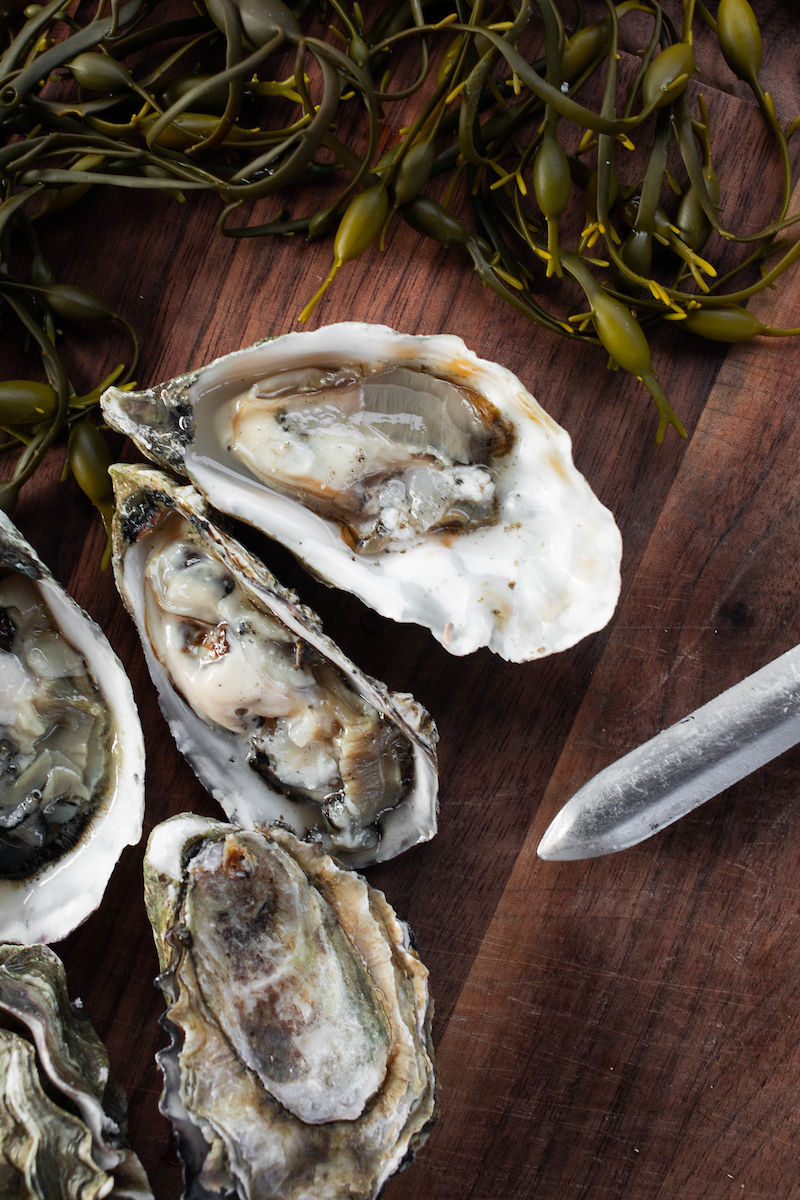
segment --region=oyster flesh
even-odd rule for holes
[[[617,525],[573,465],[570,439],[508,370],[474,356],[456,336],[406,336],[383,326],[345,323],[272,339],[219,359],[200,370],[137,394],[110,388],[101,399],[108,423],[130,436],[147,456],[190,477],[216,508],[250,523],[285,545],[318,577],[357,596],[388,618],[424,624],[449,651],[460,656],[485,645],[511,661],[524,661],[567,648],[607,623],[619,597],[621,541]]]
[[[247,825],[283,820],[301,836],[310,834],[350,865],[362,866],[388,858],[436,833],[436,727],[411,696],[394,694],[358,670],[322,631],[317,617],[279,584],[259,561],[217,527],[201,496],[191,487],[178,487],[165,475],[146,467],[118,465],[112,468],[117,505],[114,521],[114,568],[119,590],[136,623],[164,714],[181,750],[232,821]]]
[[[53,951],[42,945],[25,946],[0,944],[0,1196],[22,1200],[153,1200],[144,1170],[124,1139],[124,1096],[109,1083],[108,1056],[84,1011],[69,1001],[63,964]]]
[[[144,754],[142,733],[128,678],[100,628],[68,596],[6,516],[0,512],[0,938],[24,943],[58,941],[96,909],[123,848],[141,838],[144,801]]]
[[[145,858],[145,895],[162,969],[159,983],[170,1005],[162,1020],[173,1044],[157,1056],[164,1075],[161,1109],[172,1120],[184,1164],[185,1196],[205,1200],[221,1196],[249,1200],[370,1200],[424,1139],[436,1115],[427,974],[410,942],[409,932],[380,893],[358,875],[340,867],[316,845],[304,843],[279,826],[252,832],[184,813],[153,830]]]

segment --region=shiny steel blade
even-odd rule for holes
[[[550,860],[570,860],[601,856],[633,846],[667,826],[800,741],[800,645],[786,653],[600,772],[571,798],[552,821],[538,847],[538,857]]]

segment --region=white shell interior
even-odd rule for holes
[[[148,668],[159,695],[159,702],[177,744],[199,778],[231,820],[251,829],[256,824],[282,821],[301,838],[320,823],[319,806],[286,797],[253,770],[249,761],[252,750],[250,739],[204,721],[175,689],[167,672],[154,653],[145,629],[143,580],[150,545],[146,531],[125,550],[118,582],[139,633]],[[409,696],[395,696],[357,669],[331,639],[305,621],[300,606],[282,600],[258,578],[258,569],[264,567],[202,516],[199,523],[210,549],[249,592],[255,602],[282,622],[294,635],[312,644],[343,673],[351,687],[402,730],[412,748],[414,768],[413,786],[398,805],[380,816],[381,839],[373,850],[334,853],[349,865],[359,868],[391,858],[435,834],[438,782],[435,756],[429,740],[418,732],[418,723],[427,715]],[[115,486],[122,489],[130,478],[132,488],[161,483],[161,495],[171,487],[184,500],[175,507],[187,515],[194,497],[196,516],[203,512],[202,500],[191,488],[176,489],[166,477],[145,468],[114,467]]]
[[[136,844],[141,837],[144,807],[144,742],[128,676],[99,627],[88,617],[51,576],[35,581],[58,626],[84,659],[109,708],[114,735],[111,750],[111,776],[106,795],[74,848],[24,880],[0,880],[0,938],[25,944],[61,941],[99,906],[113,870],[126,844]]]
[[[485,645],[510,661],[524,661],[565,649],[606,624],[615,609],[620,583],[621,538],[611,513],[601,505],[572,462],[570,436],[547,415],[514,375],[499,365],[479,359],[456,336],[406,336],[383,326],[348,323],[282,336],[218,360],[200,372],[190,390],[196,433],[185,454],[185,470],[216,507],[257,527],[286,546],[315,573],[328,582],[353,593],[388,618],[424,624],[449,651],[460,656]],[[501,516],[496,524],[465,533],[447,532],[372,556],[355,554],[343,537],[340,526],[267,487],[211,437],[209,416],[219,404],[263,376],[301,365],[330,366],[356,362],[416,366],[438,373],[485,396],[515,426],[516,436],[512,451],[493,462]]]

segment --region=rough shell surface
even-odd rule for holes
[[[152,831],[145,860],[145,895],[162,969],[159,983],[169,1003],[163,1022],[174,1041],[158,1057],[164,1076],[162,1111],[172,1120],[184,1164],[186,1197],[236,1196],[241,1200],[374,1200],[386,1180],[423,1141],[436,1115],[427,974],[411,944],[408,931],[381,895],[360,876],[339,866],[317,846],[300,842],[284,828],[249,831],[187,814],[169,820]]]
[[[106,793],[76,844],[58,859],[40,868],[26,879],[0,879],[0,939],[23,943],[61,941],[99,906],[113,870],[125,846],[136,844],[141,838],[144,807],[144,745],[141,727],[129,679],[101,629],[68,595],[5,514],[0,511],[0,564],[34,580],[61,633],[83,657],[110,710],[113,732],[111,756],[112,767]]]
[[[312,572],[331,585],[346,589],[389,618],[423,624],[451,653],[463,655],[485,645],[511,661],[524,661],[567,648],[607,623],[615,608],[620,586],[621,537],[611,514],[602,506],[573,464],[569,434],[547,415],[516,377],[501,366],[479,359],[455,336],[406,336],[383,326],[347,322],[262,342],[139,394],[110,389],[103,396],[103,410],[110,424],[130,436],[147,456],[190,477],[216,508],[250,523],[288,547]],[[514,447],[493,465],[500,513],[494,524],[462,534],[423,538],[402,550],[367,556],[353,552],[338,524],[270,488],[213,440],[204,418],[216,394],[298,366],[335,366],[356,362],[417,367],[471,389],[486,398],[515,429]]]
[[[0,1093],[0,1194],[19,1200],[154,1200],[143,1169],[136,1155],[126,1145],[124,1134],[125,1097],[110,1083],[108,1057],[85,1012],[69,1002],[63,964],[48,947],[0,944],[0,1055],[2,1086]]]
[[[347,865],[361,867],[392,858],[414,844],[430,839],[436,833],[438,781],[436,754],[437,730],[428,712],[409,695],[390,692],[385,685],[361,672],[323,632],[318,617],[291,591],[281,586],[264,565],[218,526],[219,520],[192,486],[181,487],[163,473],[144,466],[118,465],[112,468],[117,505],[114,521],[114,570],[119,591],[138,629],[149,669],[159,694],[160,705],[179,747],[206,788],[222,806],[229,819],[247,826],[281,820],[302,837],[319,827],[319,806],[290,799],[270,786],[249,764],[250,742],[223,728],[204,722],[177,691],[151,648],[144,617],[143,566],[147,551],[147,537],[167,512],[176,511],[188,519],[211,551],[262,608],[331,662],[351,687],[402,733],[411,747],[414,768],[411,787],[399,804],[379,817],[380,840],[374,849],[335,852]],[[325,843],[325,832],[312,834]]]

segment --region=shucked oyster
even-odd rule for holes
[[[169,1005],[163,1021],[174,1041],[157,1056],[165,1078],[161,1108],[173,1123],[184,1164],[186,1198],[252,1200],[373,1200],[386,1180],[425,1138],[436,1114],[426,971],[410,944],[409,933],[382,896],[359,875],[340,868],[317,846],[300,842],[284,828],[250,831],[184,814],[153,830],[145,859],[145,895],[162,969],[160,983]]]
[[[97,907],[122,849],[140,838],[144,803],[144,753],[141,729],[129,681],[101,630],[68,596],[4,514],[0,513],[0,935],[4,940],[26,942],[61,940]]]
[[[264,483],[338,523],[355,553],[365,556],[406,547],[418,538],[446,531],[461,532],[497,523],[497,495],[492,467],[512,450],[514,427],[472,389],[405,366],[380,369],[364,363],[334,369],[318,367],[278,371],[217,406],[214,416],[214,439]]]
[[[572,464],[570,439],[508,370],[473,355],[457,337],[410,337],[381,326],[348,323],[283,336],[222,358],[200,370],[138,394],[109,389],[102,398],[105,417],[152,458],[189,476],[217,508],[252,524],[284,544],[322,580],[352,592],[387,617],[424,624],[453,653],[461,655],[486,645],[511,661],[524,661],[566,648],[609,621],[619,593],[620,536],[613,519]]]
[[[311,833],[341,859],[358,866],[387,859],[436,832],[436,788],[435,729],[428,714],[410,696],[398,695],[361,673],[321,631],[318,618],[277,582],[260,562],[216,526],[198,493],[147,467],[112,467],[117,502],[114,563],[119,590],[136,623],[165,716],[183,753],[230,818],[245,825],[282,819],[300,835]]]
[[[153,1200],[142,1165],[124,1141],[124,1096],[110,1085],[107,1053],[83,1011],[69,1001],[63,964],[48,947],[0,945],[0,1196],[12,1200]]]

